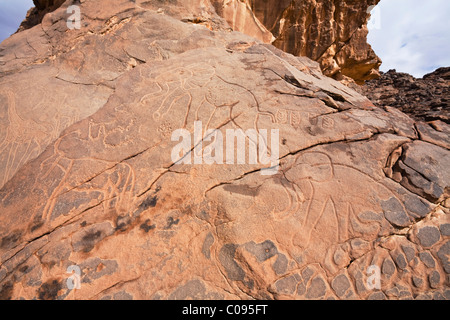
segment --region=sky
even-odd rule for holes
[[[420,77],[435,70],[439,67],[450,67],[450,0],[382,0],[372,12],[372,17],[369,23],[369,33],[368,40],[375,52],[383,61],[380,69],[385,72],[391,69],[395,69],[399,72],[406,72],[416,77]]]
[[[433,71],[439,67],[450,66],[450,0],[382,0],[372,11],[372,18],[369,24],[369,33],[368,40],[376,53],[383,61],[380,69],[384,72],[394,68],[399,72],[409,73],[417,77],[421,77],[425,74]],[[33,6],[32,0],[0,0],[0,42],[16,31],[20,24],[26,16],[27,10]]]
[[[7,38],[12,34],[16,32],[22,21],[25,19],[27,11],[32,7],[34,7],[33,0],[0,0],[0,42]]]

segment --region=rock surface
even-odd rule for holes
[[[382,74],[380,79],[369,81],[357,91],[367,96],[375,104],[379,106],[389,106],[397,108],[417,119],[431,122],[432,121],[443,121],[450,125],[450,67],[445,68],[440,68],[433,72],[424,76],[421,80],[405,73],[401,73],[391,70]]]
[[[370,16],[370,9],[380,1],[378,0],[366,0],[362,1],[346,0],[280,0],[212,0],[217,12],[225,18],[233,29],[243,32],[295,55],[308,57],[314,60],[318,61],[324,74],[339,79],[345,76],[353,79],[361,85],[366,80],[378,78],[381,61],[367,42],[367,36],[368,32],[367,23]]]
[[[370,16],[370,10],[381,0],[366,0],[362,1],[344,0],[293,0],[210,0],[216,12],[225,19],[233,30],[240,31],[266,43],[270,43],[286,52],[296,55],[309,57],[319,63],[324,74],[337,79],[349,77],[361,85],[367,80],[379,78],[379,68],[381,61],[367,42],[367,36],[368,32],[367,23]],[[30,11],[20,30],[29,28],[41,22],[44,15],[55,10],[63,4],[66,0],[33,0],[36,8]],[[211,16],[208,1],[203,1],[201,10],[196,12],[187,10],[188,15],[183,18],[198,23],[207,23]],[[196,1],[187,1],[187,6]],[[150,3],[158,3],[154,1],[146,1]]]
[[[450,250],[448,125],[442,123],[443,130],[416,121],[396,109],[375,107],[367,98],[322,74],[318,63],[288,54],[243,33],[232,32],[207,1],[193,0],[184,2],[87,0],[79,4],[83,15],[81,30],[68,30],[66,25],[68,1],[43,17],[42,23],[9,38],[0,45],[1,154],[0,217],[0,299],[406,299],[449,299]],[[202,132],[178,158],[211,154],[212,137],[206,130],[254,129],[262,136],[265,129],[270,132],[272,155],[274,150],[272,129],[279,129],[279,165],[275,174],[267,175],[270,164],[179,164],[171,154],[180,141],[171,138],[174,131],[182,128],[195,135],[197,121],[202,121]],[[248,133],[248,145],[269,144],[269,139],[255,139]]]
[[[66,0],[33,0],[34,7],[30,9],[27,13],[26,18],[21,24],[18,31],[22,31],[33,27],[42,22],[43,17],[48,13],[53,11],[60,7]]]

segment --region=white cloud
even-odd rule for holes
[[[0,0],[0,42],[1,42],[15,32],[16,32],[22,21],[25,19],[27,11],[32,7],[34,7],[33,0]]]
[[[377,7],[379,14],[374,17],[380,21],[370,23],[379,27],[370,29],[368,40],[377,54],[383,61],[381,71],[387,71],[391,69],[395,69],[400,72],[406,72],[421,78],[424,74],[434,71],[437,67],[450,66],[450,1],[446,0],[382,0]]]

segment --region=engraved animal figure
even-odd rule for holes
[[[167,71],[155,77],[154,83],[150,86],[150,92],[141,98],[140,103],[153,111],[153,119],[159,123],[158,130],[164,136],[171,134],[165,129],[174,128],[192,129],[195,121],[202,121],[204,134],[210,129],[216,129],[229,122],[236,128],[240,128],[235,119],[258,104],[255,98],[246,88],[215,75],[215,68],[205,63],[197,63],[184,67],[178,67]],[[173,122],[180,114],[184,116],[180,127]],[[255,120],[255,129],[257,129],[257,124]]]
[[[41,145],[38,137],[46,134],[46,128],[31,120],[21,117],[17,109],[15,94],[9,91],[0,93],[0,182],[0,188],[14,175],[20,167],[33,157],[41,153]]]
[[[180,101],[188,100],[187,109],[187,115],[189,112],[193,97],[192,96],[191,91],[206,86],[215,73],[215,69],[206,64],[195,64],[185,67],[180,67],[168,70],[159,75],[155,79],[155,84],[153,92],[147,94],[141,98],[141,104],[152,106],[157,105],[153,114],[154,120],[158,121],[164,118],[170,111],[174,109],[175,105]]]
[[[301,225],[300,231],[294,235],[293,242],[300,247],[307,249],[311,242],[322,245],[346,241],[353,237],[359,236],[370,237],[379,233],[382,216],[380,202],[395,197],[392,191],[385,186],[368,175],[347,165],[333,163],[331,159],[327,154],[319,152],[308,152],[300,155],[292,166],[285,171],[284,176],[292,184],[290,188],[299,194],[298,198],[304,201],[301,209],[296,212]],[[380,219],[368,220],[364,219],[364,212],[371,211]],[[372,188],[366,188],[369,184]]]

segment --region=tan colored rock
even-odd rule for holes
[[[380,0],[350,1],[324,0],[320,1],[306,0],[282,0],[248,0],[244,1],[236,0],[212,0],[218,13],[225,18],[232,28],[250,35],[295,55],[308,57],[319,62],[324,74],[340,80],[344,75],[352,78],[361,85],[364,81],[380,77],[378,70],[381,62],[367,42],[367,23],[370,16],[370,8],[377,4]]]
[[[47,14],[55,10],[61,6],[67,0],[33,0],[34,7],[30,9],[27,13],[26,19],[22,22],[19,28],[19,32],[30,28],[42,22],[43,17]]]
[[[449,214],[447,204],[449,150],[434,141],[442,140],[441,134],[422,142],[414,127],[415,121],[397,110],[379,109],[363,96],[321,73],[318,63],[304,57],[296,57],[239,32],[231,32],[207,2],[191,0],[179,4],[155,5],[146,1],[126,2],[85,0],[79,7],[86,13],[81,30],[68,30],[65,22],[67,3],[44,17],[42,24],[14,35],[0,47],[0,95],[5,116],[0,121],[3,153],[12,154],[0,163],[5,181],[0,188],[0,299],[364,299],[449,298]],[[269,163],[245,161],[240,164],[182,164],[176,160],[212,155],[212,137],[206,129],[216,129],[226,137],[226,129],[256,130],[262,137],[267,129],[270,136],[261,140],[247,133],[245,149],[234,145],[235,154],[254,145],[270,146],[272,155],[279,145],[279,168],[268,176]],[[181,141],[171,137],[178,128],[193,135],[199,131],[195,121],[202,121],[201,133],[174,159],[172,154]],[[420,166],[425,156],[427,168]]]

